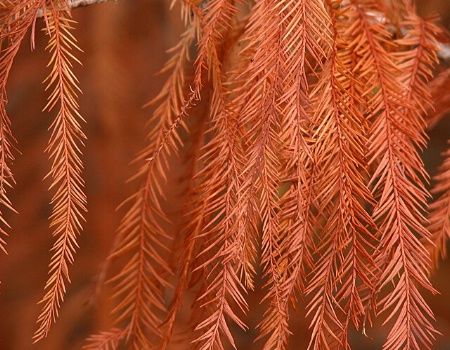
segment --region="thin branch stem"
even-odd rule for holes
[[[111,0],[67,0],[67,3],[70,10],[81,7],[83,7],[99,3],[110,1]],[[37,14],[37,18],[45,16],[44,15],[44,10],[40,9]],[[62,5],[60,9],[63,10],[67,10],[67,7],[65,3],[64,5]],[[113,1],[117,2],[117,0]]]

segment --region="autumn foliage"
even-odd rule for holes
[[[349,330],[370,334],[373,322],[379,318],[389,327],[383,349],[431,350],[437,334],[433,312],[422,295],[436,292],[429,280],[432,269],[445,254],[450,228],[450,150],[447,154],[430,195],[429,178],[420,155],[427,146],[426,127],[436,123],[448,109],[449,94],[444,88],[450,75],[439,59],[448,37],[435,18],[420,18],[410,0],[256,0],[216,0],[202,1],[180,0],[176,2],[185,28],[162,72],[168,77],[161,91],[148,105],[154,109],[148,121],[146,146],[137,157],[138,170],[132,180],[138,189],[120,206],[126,209],[102,273],[114,288],[111,329],[100,329],[86,339],[85,349],[170,349],[175,343],[202,350],[236,347],[236,329],[249,330],[244,317],[253,313],[248,294],[260,290],[265,311],[259,320],[256,341],[262,349],[295,349],[289,341],[296,312],[304,308],[310,329],[308,350],[350,349]],[[0,158],[1,250],[5,252],[11,230],[3,212],[15,210],[8,196],[15,182],[11,167],[16,146],[7,109],[6,85],[19,47],[31,34],[33,47],[36,23],[42,20],[48,40],[49,74],[44,84],[49,97],[45,110],[53,115],[47,151],[52,166],[49,171],[52,212],[50,226],[55,241],[33,342],[39,342],[48,335],[58,316],[69,282],[86,210],[81,154],[84,150],[83,118],[79,111],[80,85],[74,70],[80,49],[74,34],[73,0],[3,0],[0,4]],[[165,207],[167,182],[174,156],[181,158],[185,168],[181,180],[183,209],[176,214]],[[188,306],[191,321],[181,327],[189,331],[179,333],[179,313]]]

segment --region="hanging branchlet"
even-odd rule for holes
[[[52,181],[50,189],[55,192],[52,198],[53,210],[51,217],[51,226],[53,230],[53,236],[57,239],[52,249],[53,253],[50,264],[49,278],[45,287],[47,291],[41,302],[44,306],[38,319],[39,327],[34,336],[35,341],[39,341],[47,335],[53,322],[55,322],[66,291],[66,283],[70,282],[69,267],[74,261],[74,254],[77,247],[77,237],[82,229],[83,215],[86,210],[86,196],[84,192],[84,181],[81,174],[83,167],[81,159],[81,147],[85,136],[81,129],[81,124],[84,120],[79,113],[78,96],[80,92],[77,79],[73,71],[73,62],[80,63],[72,51],[80,50],[72,33],[74,23],[69,12],[60,10],[57,6],[62,6],[59,1],[48,1],[46,5],[45,20],[46,26],[45,30],[49,37],[49,42],[47,49],[51,55],[50,64],[51,72],[46,81],[47,85],[46,89],[51,91],[47,104],[44,109],[50,111],[57,110],[57,115],[50,127],[51,136],[47,150],[53,162],[52,167],[48,175]]]

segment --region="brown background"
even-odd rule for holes
[[[164,77],[154,76],[168,57],[165,51],[176,43],[181,27],[177,10],[169,11],[168,4],[157,0],[121,0],[75,10],[74,17],[79,22],[75,34],[84,53],[78,55],[84,66],[76,68],[83,92],[80,101],[82,114],[89,122],[83,126],[88,138],[83,157],[85,168],[86,190],[89,201],[86,225],[79,242],[81,246],[71,271],[72,283],[69,287],[58,321],[47,339],[35,345],[30,344],[36,327],[35,320],[41,308],[37,303],[43,295],[43,287],[47,278],[47,266],[51,255],[49,251],[53,243],[49,228],[50,196],[47,191],[49,181],[43,180],[50,167],[45,150],[49,135],[47,129],[51,121],[51,114],[41,112],[47,96],[42,83],[48,73],[46,67],[48,56],[45,51],[46,37],[42,32],[37,35],[35,52],[31,52],[29,43],[25,42],[16,60],[9,84],[9,100],[8,109],[13,122],[13,133],[19,142],[13,169],[18,185],[9,193],[19,214],[5,213],[12,226],[11,236],[7,238],[9,256],[0,255],[0,350],[62,350],[81,349],[85,337],[95,331],[107,329],[110,325],[108,287],[98,296],[94,293],[96,276],[108,252],[123,211],[116,211],[116,206],[134,190],[135,184],[124,184],[136,168],[128,164],[144,145],[145,123],[152,110],[141,107],[158,93]],[[450,349],[450,263],[445,262],[433,278],[434,285],[442,294],[434,297],[425,295],[436,315],[438,328],[445,335],[438,337],[435,349]],[[439,153],[444,149],[446,138],[450,138],[448,123],[444,120],[433,132],[429,149],[426,153],[426,161],[432,173],[439,162]],[[423,15],[438,12],[445,23],[450,23],[450,0],[427,0],[418,2],[418,9]],[[353,336],[354,349],[380,349],[385,335],[378,329],[368,331],[374,341],[368,341],[355,332]],[[292,327],[296,337],[293,348],[304,349],[309,335],[303,315],[299,315],[297,324]],[[238,348],[243,349],[260,349],[261,343],[253,344],[256,332],[238,335]],[[251,304],[257,307],[261,295],[249,295]],[[173,210],[178,204],[173,200],[168,204]],[[253,326],[257,320],[251,318],[248,323]],[[175,169],[172,176],[180,176]]]

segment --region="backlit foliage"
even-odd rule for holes
[[[137,190],[123,205],[127,210],[119,227],[110,259],[117,260],[119,267],[110,279],[115,289],[114,325],[87,338],[86,349],[167,349],[180,341],[197,350],[236,348],[234,328],[249,329],[244,320],[252,311],[247,294],[259,287],[257,281],[263,279],[261,303],[267,308],[257,327],[260,333],[256,340],[264,350],[296,348],[289,342],[293,310],[305,308],[310,326],[309,349],[349,349],[349,330],[355,328],[367,334],[374,318],[381,318],[390,328],[383,349],[430,349],[437,334],[433,314],[421,293],[437,293],[428,279],[433,265],[446,253],[445,244],[450,232],[450,150],[431,193],[438,198],[429,205],[428,178],[420,154],[428,142],[424,130],[445,112],[449,95],[438,91],[448,80],[448,71],[440,70],[438,57],[443,32],[434,19],[419,19],[410,0],[210,0],[204,1],[178,0],[185,29],[163,72],[169,76],[159,95],[149,103],[154,109],[148,123],[147,147],[138,155]],[[47,150],[52,163],[50,171],[53,213],[50,220],[55,240],[35,342],[47,336],[58,315],[65,294],[86,206],[80,154],[84,137],[77,99],[80,90],[72,65],[78,63],[70,0],[5,0],[0,3],[0,201],[3,209],[14,210],[6,191],[15,183],[11,168],[15,143],[6,109],[6,85],[13,61],[30,28],[33,37],[36,20],[43,20],[48,37],[49,75],[45,83],[50,96],[45,110],[55,114]],[[185,158],[187,173],[183,176],[185,205],[181,216],[163,209],[171,160],[174,155]],[[190,332],[174,334],[182,304],[191,306]],[[9,228],[2,214],[0,247],[4,252]]]

